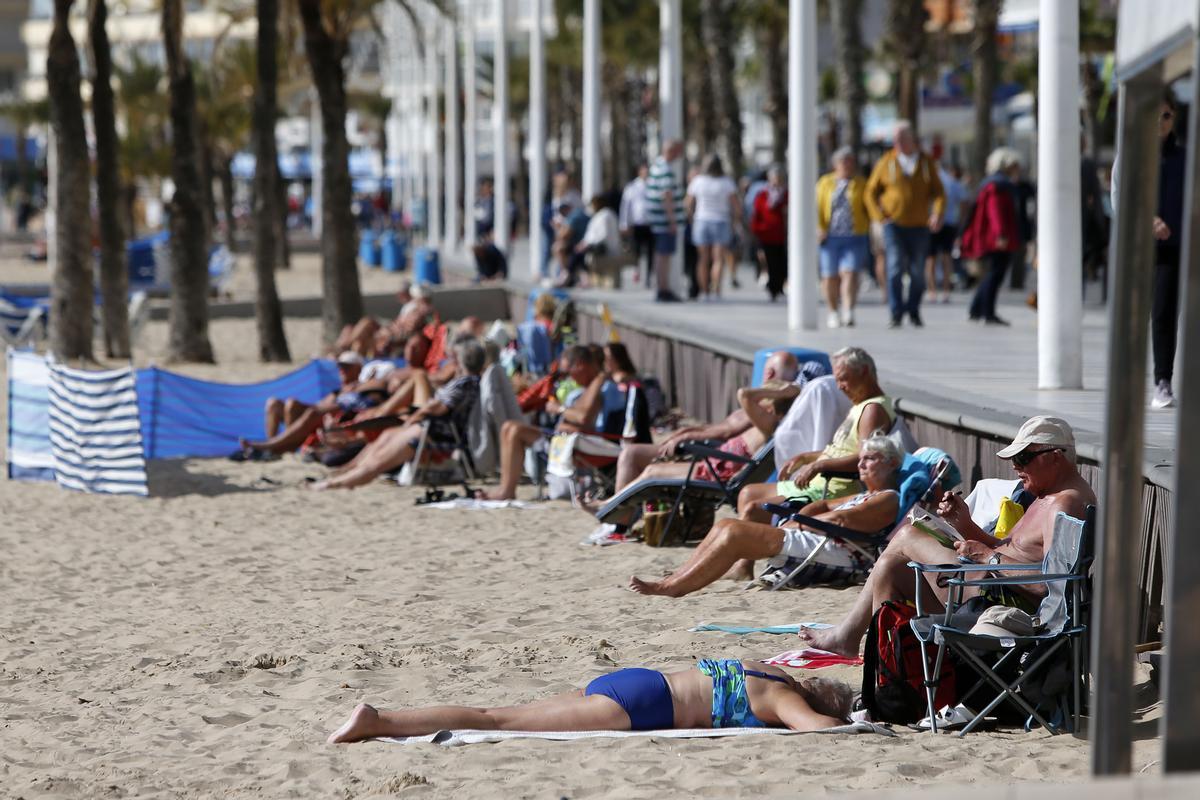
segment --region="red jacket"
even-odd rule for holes
[[[787,238],[787,208],[788,198],[786,190],[782,191],[779,200],[773,207],[769,201],[770,189],[764,189],[756,196],[753,207],[753,212],[750,224],[751,232],[763,245],[785,245]]]
[[[1005,182],[991,181],[985,184],[978,195],[972,215],[961,236],[961,251],[964,258],[977,259],[994,252],[1013,252],[1020,248],[1020,237],[1016,222],[1015,206],[1012,193]],[[1003,246],[997,244],[1000,238],[1005,240]]]

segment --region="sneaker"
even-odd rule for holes
[[[586,537],[579,544],[587,546],[605,546],[615,544],[624,543],[630,540],[628,536],[623,532],[618,531],[617,526],[613,524],[604,523],[599,525]]]
[[[897,329],[902,327],[902,321],[901,317],[892,317],[889,322],[888,328],[893,329]]]
[[[991,326],[1002,326],[1006,327],[1011,326],[1009,322],[997,316],[993,316],[984,318],[984,324]]]
[[[918,312],[911,312],[910,317],[911,323],[914,327],[919,328],[923,327],[923,322]]]
[[[1152,409],[1164,409],[1173,407],[1175,403],[1170,381],[1162,380],[1157,383],[1151,405]]]
[[[841,323],[843,327],[854,327],[855,323],[854,316],[852,311],[844,311],[841,316]]]
[[[661,291],[657,293],[655,298],[656,302],[669,303],[674,303],[681,302],[681,298],[673,292],[669,290],[665,291]]]
[[[834,329],[841,327],[841,319],[837,311],[829,311],[827,318],[827,327]]]

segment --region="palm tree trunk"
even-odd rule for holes
[[[254,258],[256,281],[256,324],[259,341],[259,358],[265,362],[290,362],[290,353],[284,329],[281,304],[277,291],[274,274],[277,256],[276,220],[280,217],[276,208],[277,196],[276,185],[279,181],[275,134],[277,107],[277,94],[278,0],[257,0],[257,81],[253,111],[253,136],[256,160],[254,183]],[[226,209],[232,223],[231,197]]]
[[[862,77],[864,65],[864,51],[860,21],[862,0],[832,0],[830,7],[835,38],[838,46],[838,57],[837,70],[839,95],[845,111],[846,137],[847,143],[853,150],[857,158],[863,149],[863,137],[862,114],[866,98]]]
[[[278,170],[278,166],[276,163],[275,178],[272,188],[275,198],[275,214],[273,218],[276,229],[276,238],[278,250],[276,269],[290,269],[291,265],[290,241],[288,237],[288,220],[289,216],[286,185]]]
[[[200,198],[203,210],[203,217],[205,225],[205,241],[212,243],[216,237],[216,198],[212,188],[215,176],[213,147],[207,123],[202,115],[196,115],[196,137],[199,159],[198,163],[200,182]]]
[[[970,171],[977,176],[983,176],[988,155],[992,148],[992,120],[993,98],[998,72],[998,59],[996,37],[1001,0],[974,0],[974,31],[971,44],[974,91],[974,110],[973,147],[971,152]]]
[[[742,175],[744,166],[743,133],[736,83],[736,62],[733,51],[733,37],[736,31],[730,20],[730,4],[725,0],[703,0],[701,4],[701,30],[705,48],[711,85],[716,105],[711,107],[716,114],[726,172],[736,179]]]
[[[208,248],[197,153],[195,87],[189,63],[182,46],[182,0],[164,0],[162,8],[162,24],[169,90],[169,114],[172,136],[171,170],[175,189],[169,205],[171,248],[171,290],[168,352],[170,360],[211,363],[215,360],[208,334]]]
[[[235,209],[234,182],[232,171],[232,158],[222,153],[216,172],[221,191],[222,214],[225,220],[225,231],[224,242],[230,253],[236,253],[238,249],[236,230],[234,218]]]
[[[763,52],[766,69],[765,79],[766,89],[766,112],[770,121],[772,133],[772,161],[776,163],[785,163],[786,157],[788,122],[787,67],[784,46],[784,35],[787,28],[783,25],[764,25],[760,30],[760,46]]]
[[[130,336],[128,314],[128,274],[125,251],[125,232],[123,222],[118,156],[118,141],[115,122],[114,97],[111,85],[111,54],[105,26],[107,15],[106,0],[91,0],[89,11],[89,34],[95,73],[92,82],[92,110],[96,147],[96,191],[99,216],[100,260],[100,279],[102,303],[102,322],[106,357],[126,359],[130,357]]]
[[[336,37],[328,31],[322,18],[321,0],[299,0],[299,10],[305,33],[305,46],[314,83],[318,93],[324,134],[323,143],[322,251],[323,255],[323,327],[326,340],[332,343],[344,326],[354,324],[362,317],[363,307],[356,262],[355,227],[351,209],[352,192],[348,164],[349,147],[345,132],[347,107],[344,65],[348,44],[344,37]]]
[[[926,36],[924,27],[928,15],[923,3],[916,0],[888,0],[886,22],[888,47],[894,57],[897,76],[897,118],[910,121],[915,135],[919,127],[920,81],[921,60],[924,54]]]
[[[54,21],[47,54],[47,77],[51,122],[55,136],[56,158],[56,258],[51,289],[50,348],[59,359],[92,359],[93,280],[90,239],[89,191],[90,169],[80,89],[81,72],[75,43],[69,29],[69,17],[73,0],[55,0]]]

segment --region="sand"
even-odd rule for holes
[[[856,590],[813,589],[779,593],[747,592],[727,581],[683,599],[643,598],[624,589],[630,574],[657,575],[682,561],[687,551],[631,544],[599,549],[578,546],[595,521],[562,502],[537,510],[445,511],[413,507],[416,491],[378,483],[351,493],[312,494],[302,484],[322,470],[288,458],[268,465],[192,460],[153,463],[151,499],[90,497],[43,484],[0,483],[0,797],[528,797],[791,796],[920,784],[1068,781],[1087,775],[1087,743],[1081,738],[1006,730],[955,738],[902,731],[898,737],[813,736],[692,741],[511,742],[454,749],[374,743],[328,747],[323,740],[361,700],[389,707],[446,702],[486,705],[520,702],[582,685],[604,671],[635,665],[680,667],[704,656],[762,658],[797,645],[794,637],[687,632],[698,621],[777,625],[802,619],[837,620]],[[254,363],[253,321],[222,320],[212,328],[219,366],[187,369],[193,374],[251,381],[280,371]],[[1134,771],[1157,759],[1155,698],[1143,682]],[[297,358],[319,349],[319,327],[315,320],[292,320],[287,326]],[[140,364],[160,359],[166,326],[151,323],[138,350]],[[823,673],[858,682],[858,670],[838,667]]]

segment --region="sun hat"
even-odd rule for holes
[[[1072,429],[1066,421],[1059,418],[1040,415],[1029,418],[1021,427],[1012,443],[998,452],[997,457],[1004,459],[1010,459],[1031,445],[1036,444],[1068,448],[1075,448],[1075,442]]]

